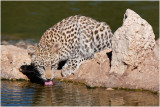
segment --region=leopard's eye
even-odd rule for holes
[[[42,69],[45,70],[45,67],[43,66],[40,66],[38,67]]]
[[[52,64],[51,69],[55,68],[55,65],[53,65]]]

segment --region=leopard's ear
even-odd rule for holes
[[[56,44],[55,42],[51,49],[51,53],[58,53],[58,52],[60,49],[60,43],[58,41]]]
[[[38,46],[28,45],[27,47],[28,53],[30,56],[31,57],[32,57],[37,54],[39,53],[39,51],[37,47]]]

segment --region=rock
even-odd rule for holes
[[[3,40],[1,43],[3,45],[9,45],[9,43],[8,42]]]
[[[159,67],[158,54],[159,46],[158,42],[159,44],[159,38],[156,42],[156,44],[154,48],[137,67],[138,68],[130,69],[129,66],[126,70],[126,71],[121,78],[123,79],[123,83],[124,82],[122,86],[126,88],[129,87],[135,89],[146,89],[154,91],[158,91],[159,89]]]
[[[26,64],[30,64],[31,62],[31,61],[28,55],[27,50],[19,48],[15,46],[11,45],[1,45],[1,79],[28,79],[27,77],[20,72],[19,71],[20,66]]]
[[[105,90],[111,91],[115,89],[112,88],[108,88]]]
[[[85,62],[81,64],[79,68],[74,75],[69,76],[65,77],[63,77],[59,74],[62,72],[58,71],[56,73],[56,78],[59,79],[67,80],[71,80],[79,82],[82,82],[86,84],[91,87],[95,87],[95,86],[97,87],[104,86],[104,85],[106,81],[104,80],[108,80],[108,75],[110,68],[110,63],[109,59],[106,54],[107,53],[111,51],[112,50],[104,50],[100,52],[95,54],[93,59],[85,61]]]
[[[24,49],[28,49],[26,48],[30,45],[36,45],[36,42],[35,41],[31,39],[26,39],[28,40],[18,40],[20,41],[15,40],[11,40],[7,41],[3,40],[1,43],[1,45],[13,45]]]
[[[14,44],[12,45],[14,45],[21,48],[26,49],[28,49],[26,48],[30,45],[36,45],[35,41],[31,39],[27,39],[29,40],[21,40],[18,42]]]
[[[109,87],[118,87],[134,89],[145,89],[154,91],[158,91],[159,89],[158,85],[159,83],[159,69],[158,65],[159,61],[158,60],[159,40],[157,40],[156,45],[154,39],[155,35],[154,34],[151,26],[143,19],[137,14],[131,10],[127,9],[126,13],[125,13],[122,27],[119,28],[114,34],[112,44],[112,57],[110,74],[109,79],[104,86]]]
[[[160,58],[159,54],[160,50],[159,49],[160,43],[159,38],[156,42],[156,44],[153,51],[153,56],[157,57],[155,58],[158,59]]]
[[[112,39],[112,54],[111,69],[110,73],[116,73],[121,75],[126,71],[127,67],[129,67],[136,68],[148,55],[153,49],[155,45],[155,36],[152,29],[151,25],[145,20],[141,18],[138,14],[133,11],[129,9],[127,9],[126,13],[125,13],[123,21],[123,25],[115,31],[114,35]]]
[[[22,40],[15,44],[16,46],[22,48],[27,49],[27,45],[29,45],[24,41]]]

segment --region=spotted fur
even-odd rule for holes
[[[31,47],[29,49],[29,55],[30,53],[32,59],[32,63],[38,70],[41,74],[41,77],[46,80],[49,79],[53,79],[54,77],[54,72],[57,68],[60,61],[64,61],[65,60],[67,61],[65,65],[63,66],[62,71],[62,75],[65,76],[70,75],[76,71],[84,60],[88,59],[93,57],[94,53],[98,52],[104,49],[111,48],[111,40],[113,35],[111,30],[109,26],[104,22],[99,22],[91,18],[83,16],[77,15],[64,19],[50,28],[45,32],[41,38],[41,39],[37,46]]]

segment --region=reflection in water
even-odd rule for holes
[[[118,105],[119,106],[123,105],[134,106],[138,105],[140,106],[149,105],[151,106],[158,105],[158,95],[155,95],[149,92],[145,92],[127,91],[121,90],[107,91],[106,89],[102,88],[91,89],[87,89],[85,85],[76,85],[72,83],[67,83],[56,81],[54,81],[54,85],[52,87],[48,86],[43,86],[25,81],[1,81],[2,88],[1,91],[1,95],[2,105],[5,106],[11,106],[15,105],[18,106],[22,105],[29,106],[44,106],[48,105],[53,106],[55,105],[60,106],[65,106],[63,105],[70,106],[72,105],[77,106],[84,106],[82,105],[89,106],[93,106],[91,105],[98,106],[102,105],[105,106],[110,105],[114,106]]]

